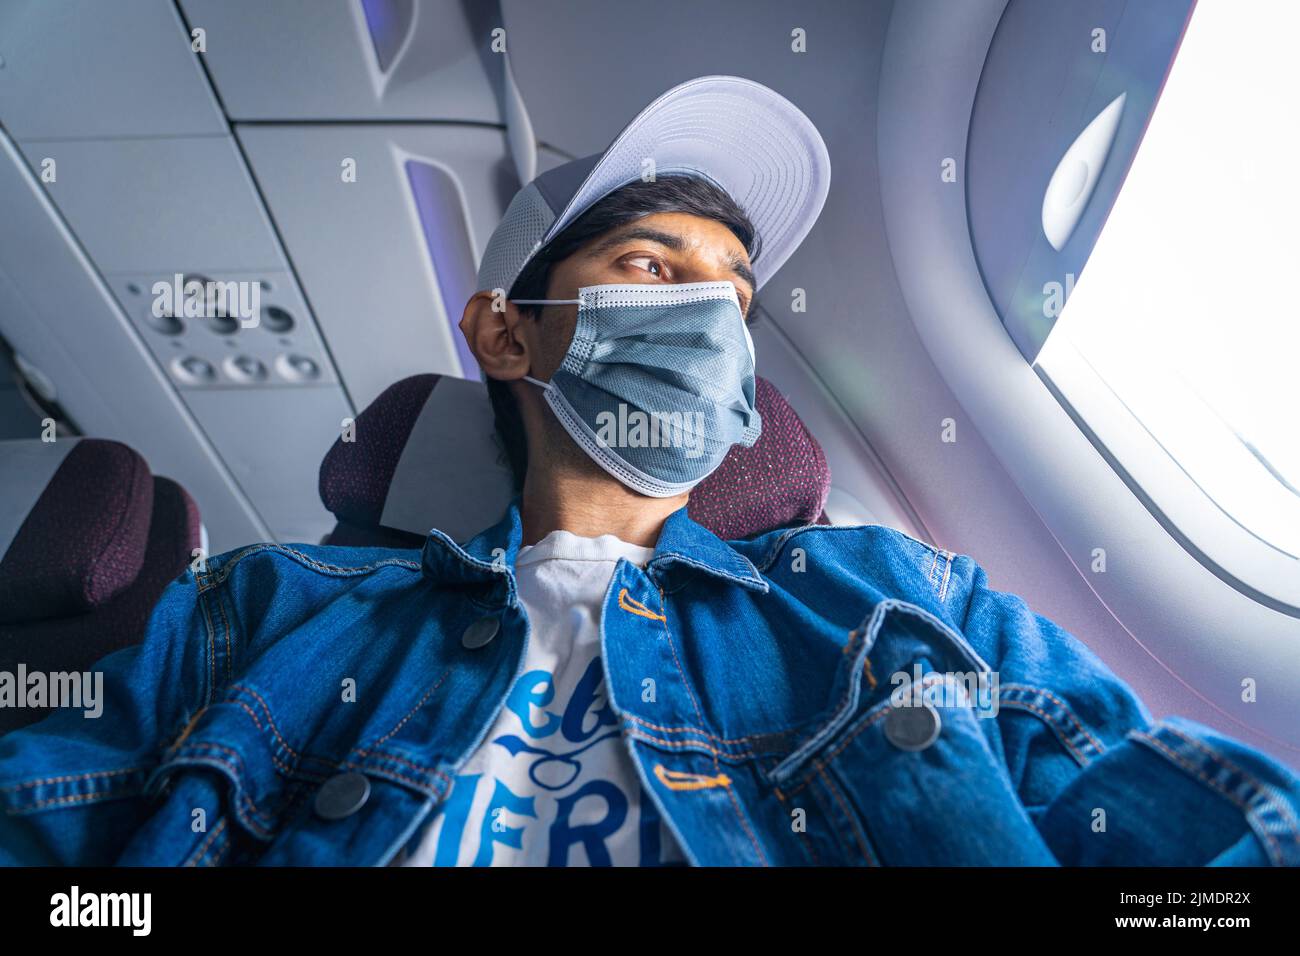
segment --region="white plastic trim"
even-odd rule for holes
[[[1229,587],[1173,539],[1094,448],[1014,346],[992,306],[974,258],[966,212],[964,161],[956,185],[940,182],[940,161],[948,156],[964,157],[974,99],[986,55],[1007,0],[912,0],[894,6],[883,55],[878,111],[878,153],[884,218],[900,289],[922,342],[968,416],[1104,606],[1163,665],[1231,719],[1267,735],[1293,753],[1300,753],[1300,620],[1270,609]],[[1275,691],[1248,705],[1241,701],[1241,680],[1251,677],[1264,681]],[[1090,572],[1092,552],[1105,547],[1109,558],[1107,573]]]

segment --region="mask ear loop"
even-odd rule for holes
[[[572,299],[513,299],[507,300],[517,305],[559,305],[572,304],[581,306],[585,303],[581,297]],[[550,383],[541,381],[524,374],[523,379],[544,389],[549,389]]]
[[[749,323],[745,319],[743,313],[741,316],[741,323],[748,351],[751,361],[751,367],[756,373],[756,357],[755,348],[749,327]]]

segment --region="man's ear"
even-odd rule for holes
[[[464,335],[471,351],[486,375],[501,380],[518,379],[529,371],[531,361],[525,341],[518,333],[523,317],[518,307],[504,296],[491,291],[479,291],[467,302],[459,327]]]

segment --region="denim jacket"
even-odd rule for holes
[[[669,517],[646,567],[619,560],[605,596],[601,626],[605,693],[645,792],[694,865],[1295,865],[1300,863],[1300,780],[1279,762],[1205,726],[1179,717],[1155,721],[1140,700],[1084,645],[1012,595],[991,590],[976,562],[881,526],[791,528],[726,543],[689,518],[684,507]],[[396,864],[449,792],[455,774],[487,734],[520,669],[530,630],[512,573],[522,531],[517,498],[500,522],[462,545],[434,529],[420,551],[261,544],[224,553],[168,585],[140,643],[105,657],[102,717],[66,710],[0,738],[0,861],[13,864]]]

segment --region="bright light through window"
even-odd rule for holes
[[[1294,43],[1300,35],[1300,3],[1290,0],[1200,0],[1138,152],[1092,254],[1038,360],[1050,378],[1059,363],[1084,361],[1212,502],[1247,532],[1292,557],[1300,556],[1300,182],[1300,64]]]

